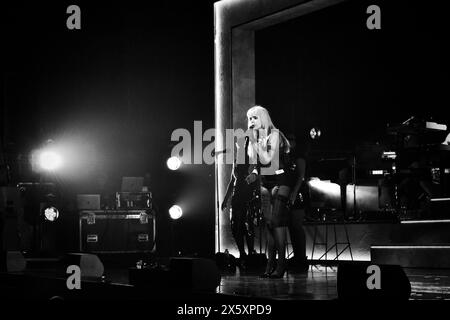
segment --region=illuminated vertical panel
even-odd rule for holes
[[[254,62],[254,31],[260,29],[287,21],[314,11],[345,1],[345,0],[222,0],[214,4],[214,60],[215,102],[216,150],[225,150],[225,132],[227,128],[241,127],[244,110],[248,109],[254,100],[255,85],[254,72],[254,66],[244,64]],[[223,251],[227,248],[233,255],[237,252],[234,245],[229,228],[228,218],[220,211],[220,203],[224,197],[228,180],[231,172],[231,165],[224,165],[223,156],[219,156],[216,160],[215,169],[215,245],[216,251]],[[241,51],[245,56],[240,56]],[[233,50],[237,48],[242,50]]]

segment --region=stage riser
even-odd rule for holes
[[[371,254],[372,262],[375,264],[385,264],[400,265],[407,268],[437,268],[450,269],[450,248],[412,248],[371,248]]]
[[[370,261],[370,248],[372,244],[389,243],[390,237],[392,230],[396,225],[388,223],[386,224],[347,224],[347,229],[352,251],[353,259],[360,261]],[[312,257],[312,253],[315,228],[313,225],[305,225],[306,247],[306,254],[309,260],[310,258],[317,259],[323,254],[325,250],[324,246],[320,245],[314,248],[314,257]],[[325,225],[317,225],[317,229],[316,242],[325,243],[326,233]],[[339,223],[336,227],[336,236],[338,242],[346,242],[344,225]],[[335,234],[333,225],[328,225],[328,249],[335,243]],[[351,260],[350,251],[346,250],[339,256],[339,260]],[[333,260],[336,255],[335,249],[328,253],[327,260]],[[346,246],[341,244],[338,246],[339,252]]]
[[[396,232],[392,232],[392,242],[399,244],[424,245],[442,244],[446,243],[450,244],[450,223],[444,223],[435,222],[433,223],[404,223],[400,225],[397,225]]]
[[[411,224],[389,223],[355,223],[346,225],[351,246],[354,260],[365,261],[371,260],[371,246],[405,245],[418,246],[445,245],[450,243],[450,223],[443,223],[415,223]],[[306,245],[306,253],[311,260],[313,242],[315,229],[314,225],[305,225]],[[336,224],[336,233],[338,242],[345,242],[345,230],[343,224]],[[325,225],[318,225],[316,242],[325,242]],[[334,230],[333,225],[328,225],[328,248],[334,244]],[[318,259],[324,252],[324,246],[317,246],[314,250],[314,259]],[[349,250],[345,250],[339,258],[339,260],[350,260]],[[334,248],[328,255],[328,260],[332,260],[336,257]],[[339,245],[339,249],[343,249],[345,245]]]

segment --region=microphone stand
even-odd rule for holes
[[[252,192],[252,198],[250,202],[251,203],[250,208],[253,219],[254,220],[256,216],[256,226],[259,227],[259,253],[262,254],[262,232],[260,220],[261,220],[261,206],[260,183],[260,167],[259,156],[256,151],[256,163],[257,177],[254,183],[254,188]],[[245,141],[245,145],[244,149],[245,155],[245,162],[250,169],[250,162],[248,154],[249,140],[249,136],[246,136]],[[256,139],[257,141],[259,137],[258,131],[256,131],[257,134]],[[253,132],[249,133],[253,135]],[[251,222],[254,223],[254,221]]]
[[[256,187],[256,193],[258,196],[259,201],[258,206],[258,220],[260,235],[259,239],[260,249],[260,254],[262,254],[262,247],[263,227],[265,226],[261,226],[260,220],[262,219],[262,200],[260,191],[261,189],[261,174],[260,161],[258,152],[256,152],[256,161],[257,179],[255,189]],[[259,132],[260,131],[256,130],[256,140],[258,144],[259,136]]]

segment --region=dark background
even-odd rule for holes
[[[177,172],[169,172],[165,163],[171,151],[170,135],[176,128],[186,128],[193,133],[194,120],[203,120],[203,131],[214,126],[214,56],[213,1],[148,2],[144,5],[134,1],[117,3],[77,1],[81,9],[81,30],[68,30],[66,8],[73,3],[21,2],[2,4],[1,13],[2,53],[2,96],[1,103],[2,161],[11,165],[12,178],[9,185],[40,178],[29,170],[29,154],[49,138],[74,148],[71,170],[56,177],[70,206],[76,193],[98,193],[98,178],[107,177],[106,189],[111,193],[119,190],[121,176],[145,176],[158,208],[157,247],[161,255],[169,255],[171,249],[179,249],[188,254],[211,255],[214,251],[214,167],[203,165],[188,166]],[[402,122],[413,116],[449,125],[447,88],[449,76],[448,50],[445,45],[448,40],[445,7],[436,4],[430,5],[416,1],[350,1],[322,11],[256,32],[256,101],[269,109],[276,125],[285,132],[294,132],[306,144],[309,127],[320,126],[323,136],[313,147],[330,153],[347,151],[353,154],[359,145],[392,144],[392,137],[386,135],[386,124]],[[186,205],[185,216],[177,222],[175,248],[171,248],[170,231],[167,209],[177,201]],[[76,212],[71,211],[64,227],[61,246],[73,250],[76,245]],[[368,30],[366,9],[369,4],[378,4],[382,10],[381,30]]]
[[[51,178],[58,180],[68,201],[73,201],[76,193],[99,193],[98,179],[105,176],[107,192],[111,193],[120,190],[121,176],[147,176],[146,182],[153,193],[158,210],[158,249],[162,255],[168,255],[170,248],[169,222],[167,208],[177,201],[189,202],[183,219],[178,222],[178,239],[183,253],[208,255],[214,252],[214,166],[193,165],[175,173],[167,169],[166,162],[173,145],[170,140],[172,131],[178,128],[185,128],[193,132],[194,119],[202,121],[204,130],[214,126],[213,57],[213,1],[177,2],[148,2],[144,4],[135,1],[118,3],[85,1],[56,3],[43,1],[2,4],[1,14],[2,26],[2,151],[11,168],[13,184],[41,178],[29,170],[29,154],[48,139],[69,145],[73,150],[70,169]],[[66,7],[75,3],[81,7],[81,30],[67,30],[66,25]],[[67,228],[64,239],[71,248],[76,244],[76,229]],[[71,217],[69,226],[76,223],[76,217]]]
[[[323,133],[320,147],[326,149],[352,149],[360,143],[386,140],[386,125],[400,123],[412,116],[447,124],[449,120],[447,88],[449,77],[449,50],[445,40],[449,37],[445,5],[430,6],[418,1],[348,1],[332,7],[256,32],[256,63],[257,103],[264,105],[272,112],[274,122],[282,129],[304,135],[313,126],[321,127]],[[369,30],[366,26],[366,8],[374,3],[381,8],[381,30]]]
[[[357,167],[361,169],[360,175],[366,174],[369,169],[380,169],[388,164],[381,162],[381,151],[396,150],[402,137],[387,133],[387,127],[398,125],[414,115],[413,122],[434,121],[441,124],[450,124],[447,89],[449,81],[449,51],[446,41],[449,36],[445,4],[431,6],[419,1],[347,1],[332,7],[271,27],[256,32],[256,101],[268,109],[276,126],[286,133],[295,133],[301,147],[314,159],[327,159],[346,158],[343,162],[325,161],[314,167],[314,175],[337,181],[339,171],[356,157]],[[370,30],[366,27],[367,7],[374,4],[381,8],[381,30]],[[435,134],[422,135],[423,143],[441,143],[449,131]],[[309,131],[313,126],[321,128],[321,138],[315,142],[308,138]]]

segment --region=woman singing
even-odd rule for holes
[[[248,110],[247,114],[248,122],[248,128],[252,130],[248,152],[251,163],[257,163],[257,168],[247,178],[247,182],[251,183],[259,177],[261,180],[261,192],[262,210],[265,222],[268,245],[268,262],[265,271],[260,277],[282,278],[286,270],[285,250],[286,234],[289,219],[287,205],[290,192],[290,178],[288,175],[289,160],[288,155],[290,148],[289,142],[286,138],[274,125],[267,110],[260,106],[254,106]],[[276,264],[276,256],[278,252],[278,261]]]

